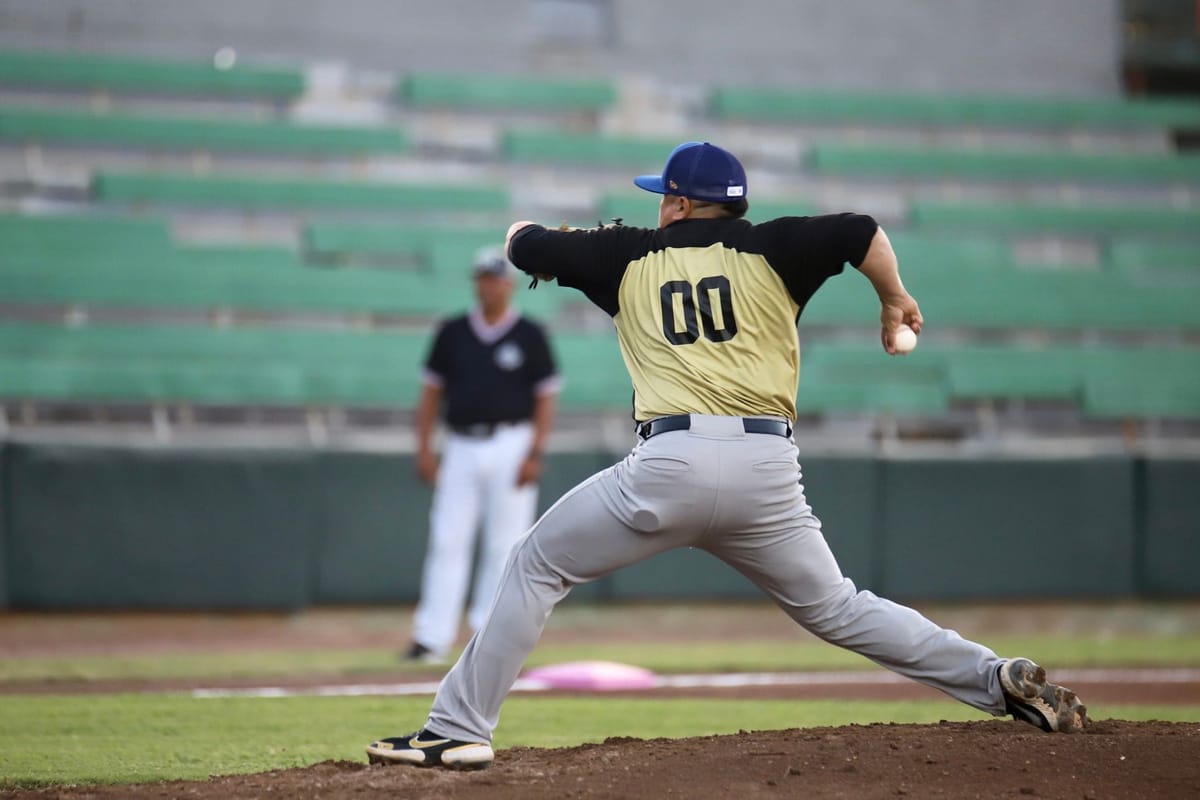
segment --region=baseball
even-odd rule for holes
[[[897,353],[909,353],[916,347],[918,338],[916,333],[906,324],[901,324],[894,335],[894,346]]]

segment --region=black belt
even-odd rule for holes
[[[691,426],[691,416],[686,414],[661,417],[638,424],[636,430],[638,436],[644,440],[665,432],[685,430],[689,430]],[[791,437],[792,429],[788,423],[782,421],[758,418],[742,418],[743,428],[746,433],[764,434]]]
[[[461,436],[473,438],[488,438],[495,434],[497,430],[519,424],[524,421],[504,421],[500,422],[489,422],[475,423],[467,425],[448,425],[449,429],[454,433]]]

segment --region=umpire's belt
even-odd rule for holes
[[[524,420],[515,420],[511,421],[475,423],[467,425],[447,425],[454,434],[470,438],[490,438],[499,430],[521,424]]]
[[[691,416],[686,414],[681,414],[657,418],[639,424],[636,430],[638,436],[644,440],[665,432],[687,430],[691,429]],[[742,419],[743,428],[746,433],[766,434],[785,437],[790,437],[792,432],[791,426],[784,421],[749,417]]]

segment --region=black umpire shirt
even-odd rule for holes
[[[515,314],[488,329],[478,310],[469,314],[449,319],[438,330],[426,362],[426,378],[442,385],[446,423],[453,428],[528,420],[532,418],[536,398],[540,389],[557,381],[557,368],[546,336],[541,325]]]

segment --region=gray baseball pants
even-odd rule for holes
[[[911,609],[859,590],[843,576],[799,484],[798,449],[792,440],[779,436],[744,432],[741,418],[692,415],[691,430],[662,433],[638,444],[624,460],[582,482],[551,507],[513,548],[488,616],[439,687],[426,727],[434,734],[459,740],[491,742],[502,704],[553,609],[575,584],[585,583],[669,549],[689,546],[706,550],[736,568],[774,600],[799,625],[827,642],[852,650],[897,673],[936,688],[973,707],[999,716],[1005,709],[997,672],[1001,659],[989,649],[938,626]]]

